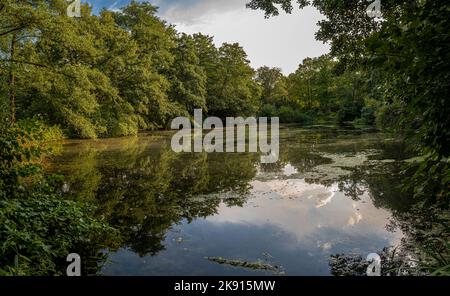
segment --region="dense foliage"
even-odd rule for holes
[[[156,17],[157,8],[147,3],[133,2],[119,12],[103,11],[98,15],[92,15],[88,5],[82,6],[82,18],[70,18],[65,14],[66,0],[47,1],[37,0],[33,1],[2,1],[0,24],[0,95],[2,99],[2,124],[38,114],[49,124],[59,124],[69,136],[87,138],[129,135],[135,134],[141,129],[165,128],[171,119],[180,115],[189,115],[194,108],[202,108],[217,116],[254,114],[258,107],[259,87],[253,79],[254,73],[243,49],[237,44],[225,44],[217,49],[210,38],[202,35],[189,36],[177,33],[172,26]]]
[[[96,258],[92,260],[85,260],[83,272],[88,273],[96,273],[98,261],[102,260],[100,250],[107,247],[109,241],[113,247],[116,234],[115,230],[102,221],[94,219],[92,215],[94,208],[87,204],[77,201],[66,200],[61,197],[61,176],[45,176],[40,163],[43,153],[48,153],[49,149],[43,142],[46,136],[47,129],[36,121],[18,123],[0,135],[0,275],[56,275],[65,273],[65,257],[76,250],[84,253],[85,258]]]
[[[156,16],[157,9],[149,3],[133,1],[118,12],[104,10],[98,15],[91,15],[91,8],[87,5],[82,5],[82,17],[70,19],[65,12],[67,3],[63,0],[36,0],[32,1],[4,1],[0,9],[0,89],[2,125],[39,114],[46,123],[60,125],[68,137],[90,138],[134,135],[140,130],[167,128],[170,120],[177,116],[188,116],[196,108],[202,108],[209,116],[247,116],[260,114],[281,117],[282,122],[311,123],[314,119],[349,121],[361,118],[365,99],[357,82],[361,75],[350,71],[343,74],[335,72],[336,62],[327,56],[314,59],[306,59],[295,73],[286,78],[280,70],[263,67],[256,71],[252,68],[245,52],[239,44],[226,44],[216,47],[211,36],[180,34],[170,25]]]
[[[374,124],[375,118],[375,111],[380,105],[373,99],[364,82],[366,72],[358,71],[346,71],[342,73],[337,72],[338,63],[329,56],[325,55],[317,58],[308,58],[303,61],[295,72],[286,77],[282,75],[281,70],[276,68],[261,67],[257,72],[257,80],[261,85],[263,89],[261,114],[267,116],[279,116],[281,121],[287,123],[293,122],[302,123],[308,123],[324,121],[343,123],[357,120],[367,125]]]

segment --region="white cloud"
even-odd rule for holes
[[[190,25],[195,25],[201,19],[210,14],[223,13],[239,9],[245,9],[245,5],[249,1],[245,0],[196,0],[178,1],[172,4],[165,2],[169,1],[160,0],[158,1],[154,1],[155,5],[160,5],[163,9],[164,17],[169,21],[174,21],[181,24]]]

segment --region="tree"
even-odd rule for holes
[[[336,64],[329,56],[325,55],[317,58],[309,58],[305,59],[296,71],[288,77],[289,93],[292,101],[296,103],[297,106],[307,110],[319,110],[325,112],[336,112],[339,98],[334,89],[333,86],[338,76],[333,72]],[[348,85],[340,85],[343,87],[348,87]]]
[[[220,82],[221,76],[219,69],[219,52],[215,45],[213,41],[213,37],[198,33],[193,35],[193,39],[195,46],[197,55],[199,59],[199,65],[203,70],[206,76],[206,108],[211,116],[211,102],[215,102],[217,95],[217,86]]]
[[[255,115],[260,105],[260,88],[254,79],[254,71],[249,64],[247,59],[247,55],[241,46],[237,43],[233,44],[224,43],[219,49],[218,57],[219,56],[217,68],[214,77],[213,85],[211,86],[208,104],[208,108],[211,115],[220,116],[218,117]]]
[[[124,30],[131,33],[132,38],[138,46],[137,53],[137,59],[130,66],[127,70],[127,79],[121,83],[122,92],[128,102],[131,102],[140,119],[140,128],[159,128],[164,127],[169,119],[174,116],[179,115],[182,111],[179,106],[169,99],[167,94],[170,87],[170,83],[165,75],[172,65],[174,61],[174,57],[172,51],[176,46],[176,35],[174,29],[161,20],[156,16],[157,8],[146,2],[140,3],[133,1],[119,12],[115,12],[115,18],[118,25]]]
[[[169,97],[173,100],[182,105],[183,110],[187,110],[188,114],[193,114],[194,109],[202,109],[207,113],[206,98],[206,90],[207,78],[205,70],[202,68],[199,57],[198,57],[193,37],[185,34],[182,34],[177,41],[177,46],[173,51],[175,58],[173,65],[169,71],[168,75],[171,86],[169,93]]]
[[[79,20],[68,18],[65,13],[66,2],[60,1],[21,1],[17,3],[12,2],[5,5],[6,17],[6,23],[20,23],[22,19],[28,19],[29,23],[13,34],[16,39],[13,59],[10,55],[2,55],[14,70],[14,79],[10,79],[10,94],[14,93],[15,100],[11,100],[12,108],[12,118],[15,119],[15,102],[17,102],[17,115],[22,116],[32,116],[40,113],[47,121],[64,124],[70,133],[85,137],[95,137],[105,129],[97,123],[94,115],[98,107],[95,93],[103,86],[97,81],[102,81],[106,83],[107,79],[97,70],[92,67],[98,56],[99,52],[94,43],[94,38],[89,32],[85,32]],[[83,9],[83,18],[89,18],[89,8],[85,5]]]
[[[288,80],[287,78],[283,76],[276,83],[271,93],[271,99],[270,99],[275,106],[280,107],[284,105],[292,105],[292,101],[290,100],[289,93],[288,84]]]
[[[282,79],[284,77],[282,73],[280,68],[272,68],[264,66],[257,69],[256,74],[256,80],[262,87],[262,103],[267,104],[273,103],[274,99],[274,93],[276,88],[278,87],[278,92],[281,91],[279,83]]]
[[[2,109],[2,124],[7,122],[14,123],[16,120],[16,77],[19,63],[26,63],[26,60],[18,60],[17,51],[19,40],[26,38],[28,33],[32,33],[33,29],[37,26],[45,26],[46,22],[46,11],[45,6],[50,1],[19,1],[5,0],[0,6],[0,55],[1,59],[0,64],[0,71],[2,79],[0,87],[3,94],[2,99],[2,104],[4,108],[9,104],[9,108]],[[9,102],[5,102],[8,98]]]

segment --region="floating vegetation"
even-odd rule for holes
[[[231,260],[220,257],[206,257],[204,258],[212,262],[223,265],[229,265],[235,267],[248,268],[246,269],[259,270],[270,271],[275,273],[278,274],[284,274],[284,273],[281,268],[281,266],[273,265],[266,263],[258,261],[256,262],[251,262],[240,260]]]

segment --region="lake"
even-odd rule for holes
[[[137,137],[100,140],[70,140],[64,143],[63,152],[52,161],[52,169],[65,174],[66,180],[63,190],[69,197],[93,203],[97,207],[95,215],[102,217],[121,232],[120,245],[106,253],[107,259],[99,268],[101,273],[107,275],[331,275],[330,256],[338,254],[355,255],[365,258],[371,253],[381,252],[383,248],[398,245],[404,235],[395,222],[395,214],[405,209],[409,198],[401,189],[402,178],[400,173],[404,161],[412,157],[401,142],[373,130],[324,126],[305,127],[282,126],[280,132],[280,161],[274,164],[261,164],[259,154],[239,154],[173,153],[170,147],[172,132],[145,133]]]

